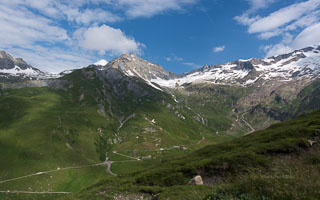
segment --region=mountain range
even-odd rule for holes
[[[271,140],[269,132],[257,133],[273,124],[293,119],[320,109],[320,45],[315,45],[286,54],[264,59],[239,60],[219,65],[206,65],[202,68],[183,74],[175,74],[167,71],[161,66],[145,60],[134,54],[125,54],[109,62],[103,60],[84,68],[65,71],[58,74],[49,74],[32,67],[20,58],[14,58],[4,51],[0,51],[0,146],[2,150],[0,172],[0,190],[39,191],[60,191],[77,192],[99,181],[117,174],[121,177],[128,173],[137,173],[143,170],[152,169],[144,174],[137,175],[134,184],[163,187],[181,185],[186,179],[198,173],[204,176],[211,165],[197,165],[192,161],[197,155],[198,150],[203,163],[210,160],[208,150],[199,150],[207,145],[214,145],[212,152],[218,152],[219,148],[229,148],[231,152],[238,139],[249,137],[254,139],[240,145],[249,146],[254,142],[261,143],[268,137],[276,149],[278,142]],[[176,177],[177,183],[171,183],[172,179],[163,174],[166,168],[165,163],[169,160],[175,160],[168,163],[176,169],[167,168],[169,176]],[[228,161],[229,157],[225,151],[217,164],[224,169],[224,159]],[[287,144],[282,140],[280,151],[285,145],[291,145],[295,147],[296,143]],[[180,162],[194,163],[187,167],[181,167]],[[23,180],[31,174],[28,185]],[[152,188],[152,195],[157,194],[157,188]],[[296,138],[285,132],[293,142]],[[312,122],[305,126],[314,129]],[[250,155],[257,151],[247,151]],[[253,162],[261,157],[253,157]],[[79,171],[67,171],[75,168]],[[219,177],[212,182],[219,182]]]

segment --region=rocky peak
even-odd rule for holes
[[[7,53],[3,50],[0,50],[0,59],[7,59],[14,60],[14,59],[11,55]]]
[[[9,69],[14,68],[15,64],[14,62],[14,58],[10,55],[8,54],[4,51],[0,51],[0,69]]]
[[[118,70],[128,76],[135,76],[143,79],[148,81],[152,79],[158,79],[156,78],[166,79],[168,80],[174,76],[174,74],[170,73],[164,69],[164,68],[159,65],[149,62],[139,57],[135,54],[131,53],[132,54],[124,54],[117,58],[111,61],[105,66],[101,69],[104,69],[113,68]]]
[[[15,58],[9,54],[4,51],[0,51],[0,78],[5,78],[9,80],[11,76],[12,77],[16,77],[13,79],[17,80],[32,79],[37,79],[45,76],[45,73],[35,68],[28,64],[21,58]]]
[[[31,69],[36,69],[34,68],[30,65],[25,62],[22,58],[15,58],[14,61],[15,65],[18,66],[22,69],[26,69],[30,68]]]

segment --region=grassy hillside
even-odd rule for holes
[[[116,84],[110,79],[106,80],[99,78],[97,72],[91,68],[78,70],[57,81],[56,86],[37,88],[7,89],[0,89],[0,163],[0,191],[58,192],[77,192],[103,179],[111,176],[103,162],[108,155],[110,161],[118,161],[111,165],[111,171],[117,174],[139,171],[160,164],[161,160],[178,158],[208,144],[218,143],[231,139],[228,135],[217,135],[205,126],[196,122],[175,102],[171,96],[156,90],[138,80],[120,80],[121,84]],[[12,194],[0,193],[0,198],[12,199],[43,198],[56,198],[56,194],[41,195],[37,194]],[[137,94],[123,87],[131,81],[143,89]],[[138,95],[146,91],[148,95],[144,96]],[[134,160],[145,156],[146,160]],[[114,88],[114,84],[124,88]],[[120,154],[112,153],[113,150]]]
[[[312,133],[319,129],[317,120],[319,113],[315,113],[281,125],[275,125],[266,130],[225,143],[236,137],[228,133],[237,133],[241,135],[251,130],[234,108],[237,101],[251,92],[249,88],[236,88],[227,86],[211,87],[205,86],[198,88],[187,87],[187,91],[175,91],[175,96],[155,89],[136,78],[123,76],[118,70],[102,71],[89,67],[74,72],[50,83],[50,87],[13,89],[0,89],[0,96],[0,198],[11,199],[55,199],[66,194],[15,194],[14,191],[37,192],[72,192],[71,198],[110,198],[128,191],[128,195],[153,195],[162,198],[181,198],[181,195],[187,194],[188,198],[203,198],[218,190],[217,185],[225,196],[233,195],[234,184],[246,185],[241,182],[247,179],[251,182],[248,177],[264,177],[260,173],[273,173],[272,167],[278,153],[293,155],[307,145]],[[299,97],[303,100],[302,110],[310,111],[317,108],[318,87],[315,83],[302,91]],[[189,179],[198,174],[202,175],[207,185],[199,187],[185,186]],[[78,192],[95,183],[99,183],[82,193]],[[293,163],[305,156],[298,156],[293,159]],[[107,157],[112,164],[104,162]],[[304,164],[300,167],[316,166]],[[10,190],[9,194],[1,192]],[[112,174],[118,174],[116,179]],[[283,167],[290,171],[292,168]],[[97,190],[101,195],[96,196]]]
[[[162,199],[217,199],[320,199],[320,111],[318,111],[286,122],[273,125],[267,129],[227,142],[216,145],[210,145],[204,148],[179,159],[163,161],[158,167],[148,170],[123,175],[116,178],[107,179],[86,189],[79,193],[65,197],[69,199],[111,199],[115,196],[133,198],[140,196],[145,198]],[[193,177],[200,174],[205,182],[205,186],[190,186],[186,183]]]

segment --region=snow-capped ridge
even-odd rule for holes
[[[19,66],[15,66],[14,68],[8,69],[0,69],[0,73],[9,74],[13,76],[25,75],[30,76],[35,76],[40,75],[40,72],[39,71],[32,68],[21,69]]]
[[[167,87],[172,88],[181,87],[185,84],[197,84],[204,83],[222,85],[230,85],[247,86],[255,84],[260,80],[269,81],[269,80],[288,81],[299,78],[318,78],[320,75],[320,46],[316,45],[313,46],[294,51],[290,53],[263,59],[252,58],[247,60],[242,60],[242,59],[224,64],[214,65],[206,65],[202,68],[183,75],[182,77],[166,80],[159,78],[152,79],[151,81],[163,87]]]

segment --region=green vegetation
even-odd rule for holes
[[[319,163],[320,153],[320,111],[282,123],[273,125],[269,128],[234,140],[216,145],[210,145],[187,156],[170,161],[164,161],[158,167],[144,171],[121,175],[117,178],[107,179],[84,190],[78,194],[71,195],[67,199],[107,199],[113,196],[126,195],[145,195],[159,199],[265,199],[320,199],[320,178],[320,167]],[[202,176],[207,186],[190,186],[186,183],[198,173]]]
[[[117,71],[104,72],[88,67],[69,74],[58,80],[51,87],[12,89],[0,89],[0,190],[5,191],[72,192],[72,195],[58,194],[12,194],[0,193],[0,198],[9,199],[54,199],[58,198],[81,199],[106,199],[121,195],[133,199],[142,196],[163,199],[246,199],[291,198],[301,194],[305,195],[305,199],[319,197],[315,191],[319,191],[319,158],[318,143],[310,147],[310,140],[319,142],[319,112],[304,116],[237,139],[235,137],[248,133],[250,129],[244,120],[258,124],[264,122],[254,114],[247,113],[237,105],[238,101],[252,92],[252,88],[224,86],[192,85],[188,86],[182,91],[174,91],[177,101],[169,94],[159,91],[144,83],[139,79],[120,76]],[[318,108],[319,82],[314,82],[299,94],[293,105],[298,110],[309,112]],[[261,109],[270,106],[275,109],[282,107],[285,113],[291,106],[284,107],[285,100],[278,94],[270,105],[261,105]],[[191,178],[199,174],[205,179],[206,186],[190,186],[186,185]],[[114,163],[103,163],[107,159]],[[287,184],[293,187],[286,190]]]
[[[177,92],[177,98],[183,100],[183,102],[189,109],[186,111],[197,117],[195,118],[208,127],[216,134],[227,133],[238,135],[242,135],[248,132],[247,127],[234,122],[237,120],[237,114],[234,110],[238,101],[243,97],[247,95],[251,92],[251,88],[237,87],[238,86],[211,85],[204,84],[200,85],[194,85],[186,86],[185,91]]]
[[[120,175],[154,167],[164,160],[178,158],[206,145],[217,143],[231,139],[232,136],[212,134],[211,130],[202,124],[194,122],[191,116],[173,100],[171,96],[156,90],[138,80],[133,81],[149,94],[147,96],[140,96],[131,91],[126,91],[122,94],[116,94],[112,80],[98,79],[99,74],[91,68],[76,71],[64,77],[54,87],[11,89],[1,89],[0,94],[0,160],[0,190],[5,191],[34,191],[39,192],[46,191],[77,192],[103,179],[111,176],[104,165],[90,166],[105,161],[107,154],[110,161],[126,161],[114,163],[111,168],[113,172]],[[33,198],[38,195],[46,199],[51,195],[27,194],[10,194],[0,193],[0,198],[19,199]],[[147,159],[137,162],[127,162],[128,158],[111,153],[112,150],[130,156]],[[47,173],[5,182],[1,182],[7,180],[28,175],[52,170],[57,170]],[[178,118],[176,111],[185,116],[185,119]],[[58,170],[69,167],[83,167],[74,169]],[[127,83],[131,80],[123,80],[120,86]],[[172,146],[178,146],[182,149],[173,149]],[[169,103],[173,108],[166,108]],[[131,114],[132,118],[126,120]],[[141,150],[134,153],[134,150]]]

